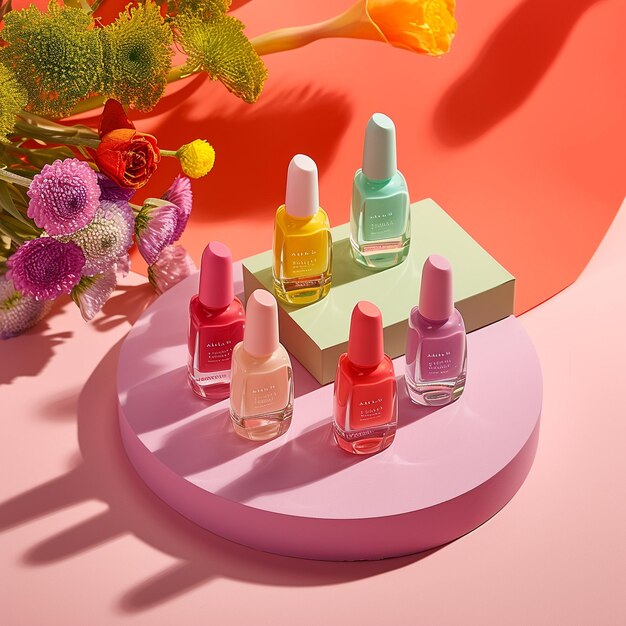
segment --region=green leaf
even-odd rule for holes
[[[28,218],[21,214],[19,210],[17,209],[9,192],[9,185],[2,181],[0,184],[0,206],[2,210],[9,214],[16,220],[20,222],[28,228],[34,230],[34,226]]]

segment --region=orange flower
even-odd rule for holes
[[[393,46],[408,49],[413,51],[437,56],[448,52],[458,24],[454,18],[455,0],[367,0],[365,4],[367,13],[374,24],[381,32],[384,38]]]
[[[100,127],[101,141],[97,148],[95,155],[95,161],[101,172],[122,187],[137,189],[144,186],[156,169],[161,157],[156,138],[152,135],[135,130],[134,126],[127,118],[120,103],[114,100],[108,100],[105,106]]]
[[[253,38],[251,42],[258,54],[268,54],[300,47],[324,38],[335,37],[355,38],[386,42],[394,46],[429,55],[438,56],[448,52],[457,27],[454,16],[455,0],[358,0],[355,4],[342,14],[320,23],[278,30]]]
[[[116,129],[104,135],[96,151],[95,161],[102,173],[121,186],[136,189],[144,186],[156,169],[161,157],[156,140],[154,136],[131,129]]]

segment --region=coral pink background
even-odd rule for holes
[[[433,553],[387,561],[343,564],[301,561],[254,552],[207,534],[171,511],[146,489],[125,460],[116,426],[114,377],[119,342],[143,307],[150,290],[133,274],[92,325],[84,324],[74,306],[60,301],[45,324],[19,338],[0,344],[0,474],[1,619],[8,625],[161,624],[348,624],[494,624],[596,624],[621,626],[626,623],[625,458],[626,423],[619,398],[626,330],[617,313],[626,306],[626,206],[588,267],[572,287],[521,318],[537,347],[544,369],[545,399],[537,460],[523,488],[504,510],[475,532]],[[159,134],[163,147],[175,147],[201,133],[214,143],[219,155],[214,173],[194,186],[198,200],[184,243],[197,255],[208,238],[225,239],[239,257],[267,246],[273,208],[282,201],[285,165],[295,151],[306,151],[320,162],[323,202],[335,222],[345,221],[352,171],[358,165],[362,127],[373,109],[393,115],[400,130],[400,157],[415,199],[431,195],[519,278],[518,311],[535,306],[575,279],[603,237],[622,198],[625,92],[622,34],[626,8],[619,0],[547,2],[543,0],[464,0],[458,10],[460,29],[452,54],[438,61],[367,42],[329,41],[266,59],[272,75],[260,103],[250,107],[239,103],[218,84],[195,78],[176,87],[177,97],[164,99],[156,117],[139,122]],[[253,0],[237,11],[252,33],[326,17],[348,4],[341,1],[292,2]],[[173,163],[164,167],[149,192],[160,193],[177,170]],[[185,96],[184,114],[172,106]]]
[[[196,199],[192,221],[182,240],[197,260],[206,242],[214,238],[228,243],[237,259],[271,247],[271,225],[276,207],[283,202],[286,168],[293,153],[305,152],[318,162],[321,175],[321,201],[335,224],[347,222],[353,172],[360,164],[364,124],[373,111],[384,111],[396,121],[399,135],[399,161],[414,200],[431,196],[518,278],[517,312],[526,311],[571,283],[580,273],[606,231],[624,194],[623,147],[626,141],[626,82],[623,78],[626,54],[622,39],[626,5],[619,0],[470,0],[459,0],[457,12],[459,29],[450,54],[437,60],[374,42],[327,39],[304,48],[264,57],[271,74],[260,100],[252,106],[240,102],[218,83],[199,77],[177,84],[149,117],[133,116],[140,127],[155,133],[163,147],[174,148],[201,135],[214,143],[218,157],[212,174],[194,183]],[[238,0],[236,13],[246,24],[250,36],[281,27],[307,23],[333,16],[349,6],[352,0],[285,1],[281,0]],[[179,167],[168,158],[146,193],[160,196]],[[112,0],[103,7],[110,15],[127,0]]]

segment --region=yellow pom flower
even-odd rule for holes
[[[184,145],[177,150],[176,155],[180,161],[183,172],[191,178],[199,178],[205,176],[213,167],[215,160],[215,152],[212,146],[205,140],[196,139],[192,142]]]

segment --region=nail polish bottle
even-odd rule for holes
[[[190,320],[188,338],[188,380],[195,393],[204,398],[214,400],[228,398],[231,378],[231,358],[233,349],[243,336],[245,320],[244,308],[239,299],[234,296],[232,270],[232,258],[230,250],[224,244],[214,241],[207,245],[202,255],[199,284],[199,292],[191,298],[189,306]]]
[[[396,133],[393,121],[384,114],[376,113],[368,121],[365,136],[362,168],[356,172],[353,184],[351,215],[351,247],[355,260],[362,265],[374,269],[382,269],[392,267],[404,261],[408,254],[410,243],[410,204],[407,186],[404,176],[397,170],[396,155]]]
[[[380,310],[371,302],[361,301],[355,307],[352,313],[347,353],[342,354],[339,359],[334,388],[334,434],[336,442],[343,450],[356,454],[372,454],[387,448],[393,441],[396,432],[398,411],[397,386],[392,360],[384,352],[382,317]]]
[[[449,262],[443,256],[431,255],[424,264],[422,273],[419,304],[411,310],[407,337],[405,379],[409,396],[414,403],[431,406],[441,406],[446,405],[458,399],[464,390],[466,377],[466,334],[464,322],[460,313],[454,306],[452,269]]]
[[[235,432],[245,438],[257,441],[265,441],[276,437],[286,432],[290,425],[293,409],[293,377],[290,358],[286,350],[279,342],[277,303],[273,295],[261,288],[252,293],[247,303],[246,324],[243,341],[235,346],[232,357],[232,377],[230,395],[230,414]]]
[[[332,242],[328,217],[324,210],[319,206],[318,171],[315,162],[307,156],[300,154],[293,156],[288,168],[285,204],[278,208],[275,219],[273,243],[273,278],[275,295],[281,300],[292,305],[301,305],[314,303],[326,296],[331,286],[332,260]]]

